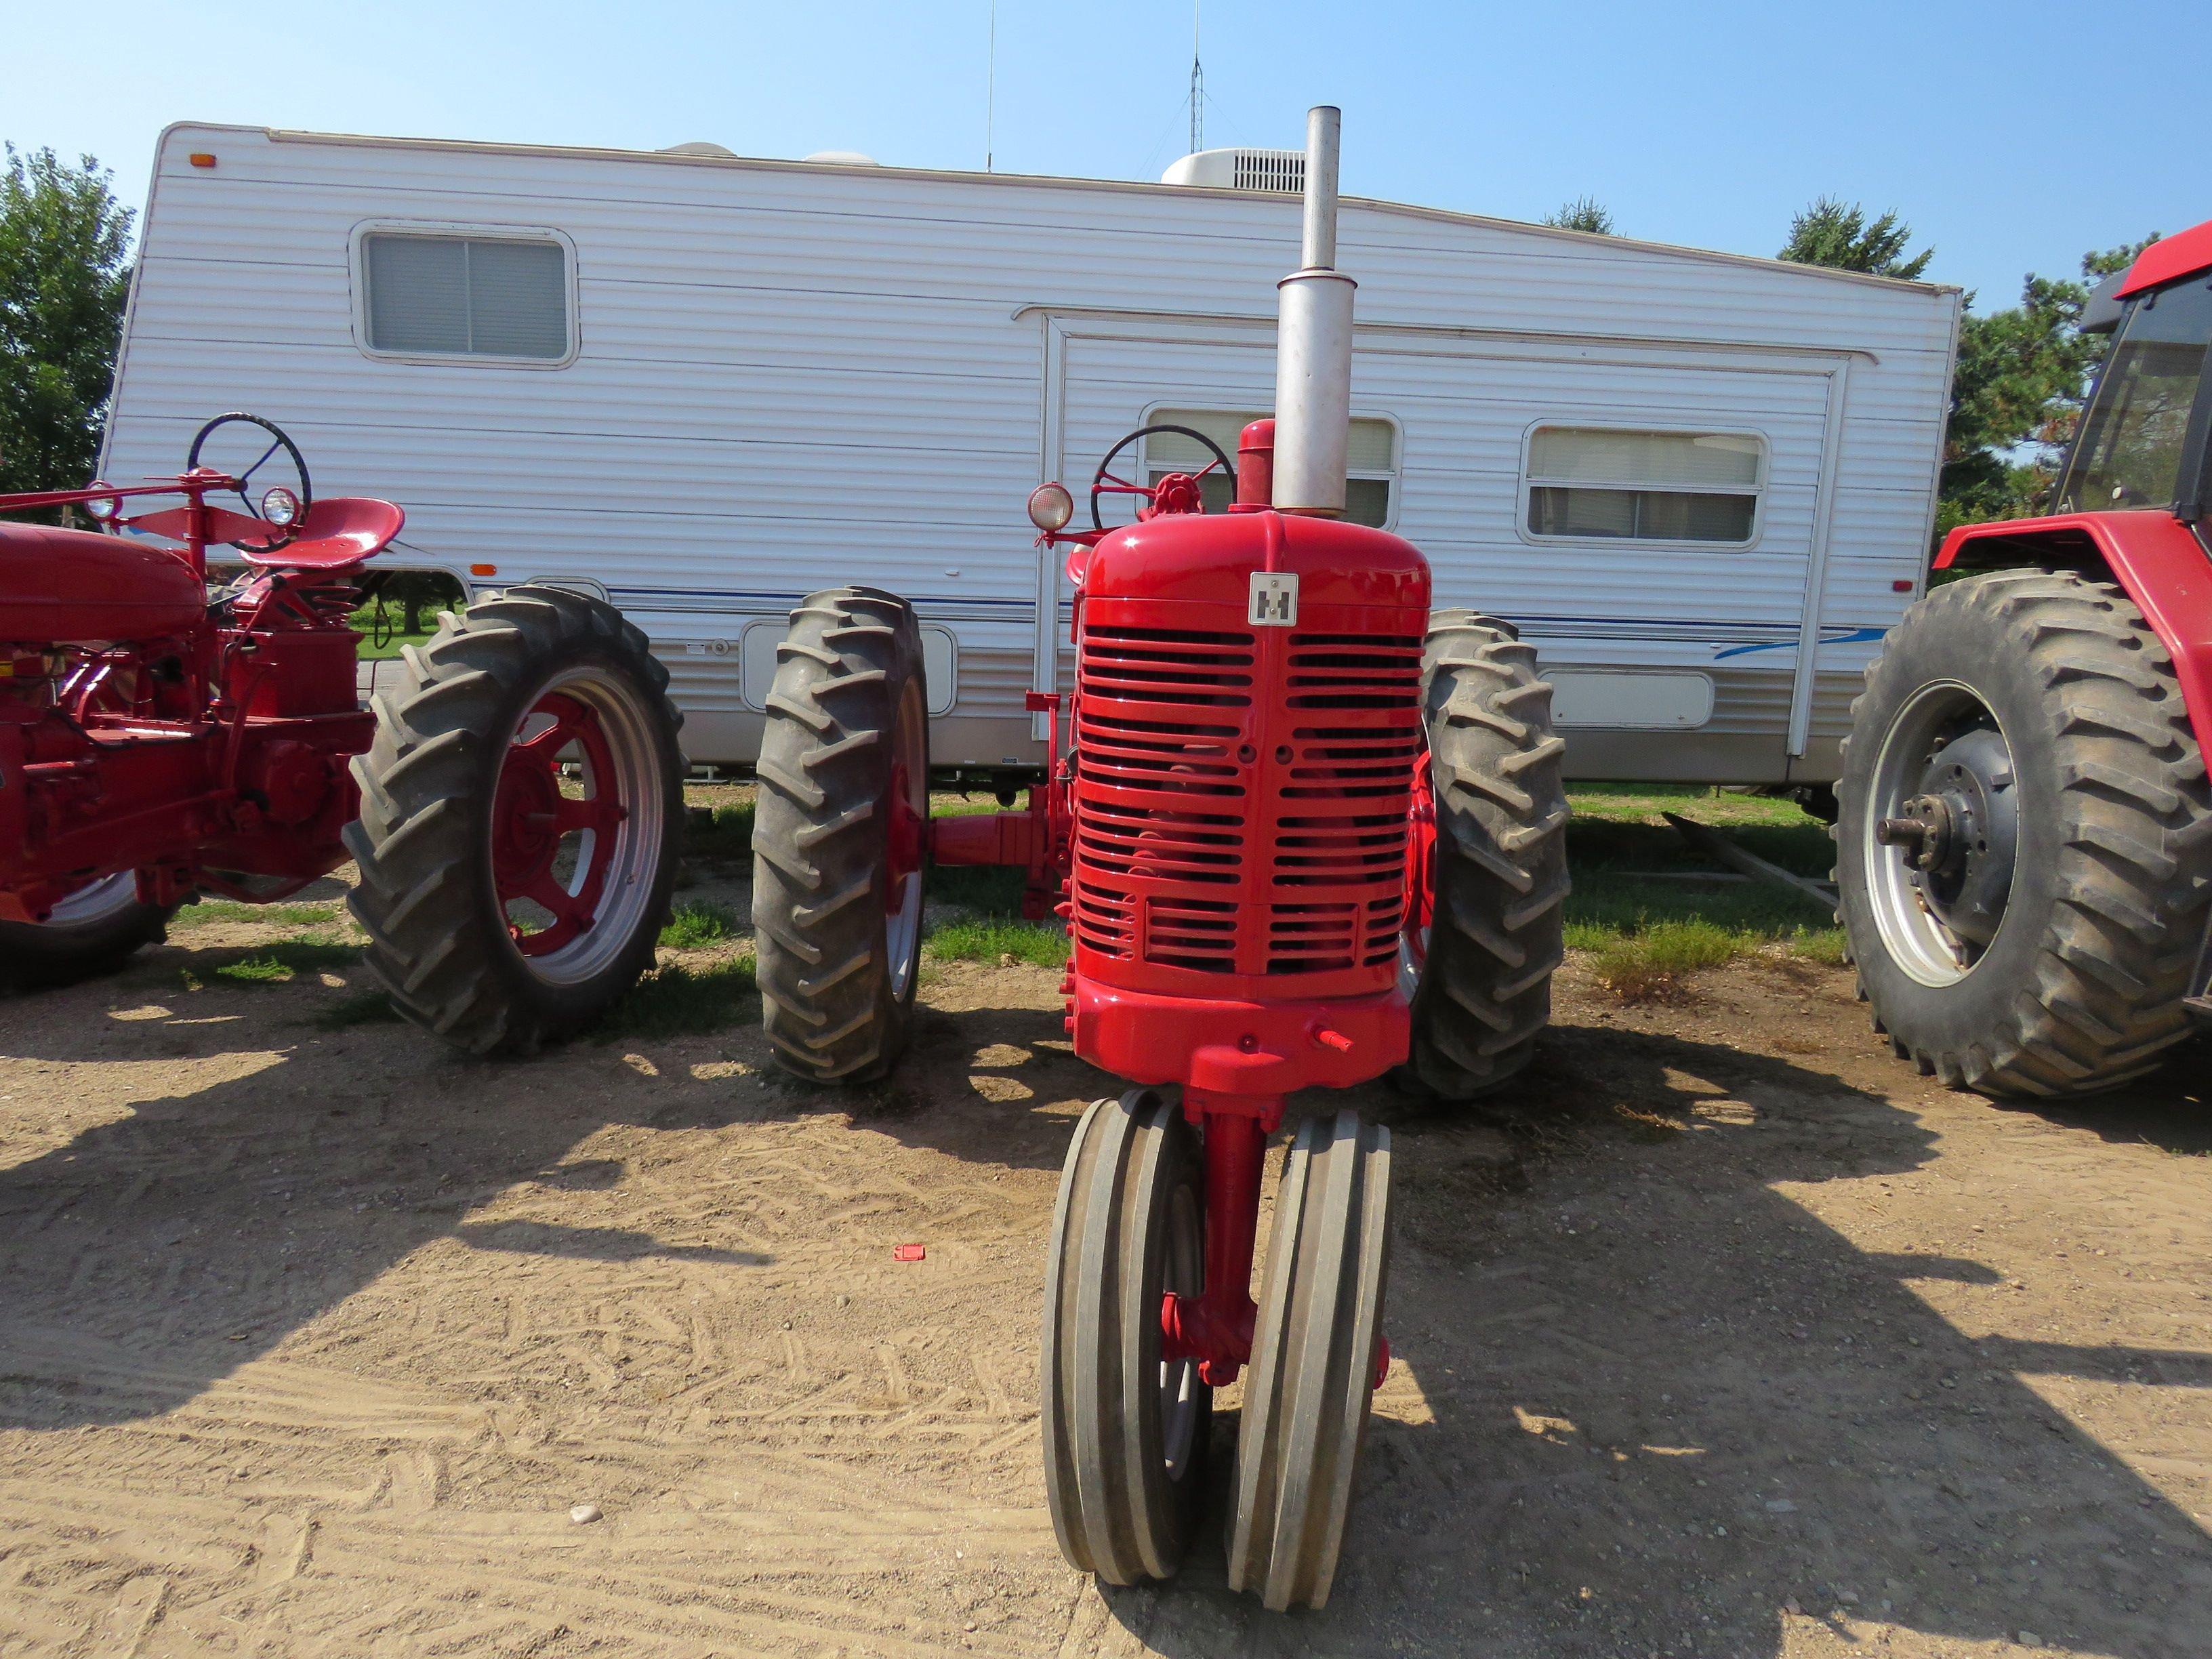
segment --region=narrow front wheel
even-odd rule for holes
[[[1340,1556],[1355,1467],[1383,1357],[1382,1324],[1390,1240],[1390,1137],[1388,1129],[1341,1112],[1303,1123],[1290,1149],[1278,1194],[1237,1455],[1236,1507],[1228,1557],[1229,1586],[1258,1594],[1273,1611],[1325,1605]]]
[[[1176,1104],[1153,1089],[1133,1089],[1117,1100],[1100,1099],[1087,1110],[1072,1142],[1055,1208],[1046,1288],[1041,1374],[1044,1462],[1049,1507],[1061,1550],[1072,1566],[1121,1586],[1173,1577],[1188,1545],[1210,1431],[1211,1395],[1193,1358],[1164,1359],[1162,1305],[1167,1292],[1194,1299],[1203,1292],[1204,1230],[1197,1139]]]

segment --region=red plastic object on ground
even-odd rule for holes
[[[927,1259],[927,1246],[920,1243],[902,1243],[894,1247],[893,1255],[894,1260],[903,1262],[918,1261]]]

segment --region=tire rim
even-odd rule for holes
[[[548,983],[575,984],[605,971],[629,945],[651,898],[663,840],[663,787],[653,717],[627,680],[601,667],[585,666],[568,670],[547,683],[509,737],[501,763],[490,824],[491,860],[496,897],[513,945],[530,972]]]
[[[918,957],[924,897],[923,855],[928,814],[927,767],[914,763],[924,752],[926,717],[917,688],[910,690],[900,707],[894,738],[894,757],[889,794],[885,937],[892,996],[902,999],[911,982]]]
[[[1416,769],[1409,810],[1403,917],[1400,939],[1397,985],[1401,994],[1409,1001],[1418,988],[1425,968],[1431,939],[1435,906],[1437,826],[1431,766],[1425,757]]]
[[[1990,948],[2002,921],[2014,879],[2019,812],[2010,744],[1996,715],[1978,693],[1961,682],[1943,679],[1923,686],[1908,698],[1891,723],[1876,755],[1861,836],[1869,902],[1880,937],[1892,960],[1915,981],[1935,989],[1957,983],[1971,973]]]
[[[1164,1466],[1170,1482],[1180,1480],[1191,1462],[1200,1409],[1202,1383],[1197,1358],[1188,1357],[1159,1362],[1159,1402]],[[1195,1190],[1186,1185],[1176,1189],[1170,1200],[1162,1289],[1195,1303],[1203,1291],[1203,1226]],[[1159,1322],[1153,1320],[1152,1328],[1157,1338]]]
[[[99,878],[72,891],[53,906],[44,926],[56,927],[82,926],[107,921],[137,902],[136,872],[125,871]]]

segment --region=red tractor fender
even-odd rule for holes
[[[1997,568],[2033,562],[2079,568],[2102,567],[2131,599],[2172,656],[2201,751],[2212,762],[2212,556],[2191,528],[2163,509],[2141,509],[1990,522],[1959,526],[1948,535],[1934,563],[1934,569]]]

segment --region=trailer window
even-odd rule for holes
[[[1351,420],[1347,459],[1346,520],[1382,528],[1392,522],[1398,473],[1397,433],[1391,421],[1364,416]],[[1269,410],[1231,411],[1168,408],[1152,410],[1146,418],[1147,423],[1182,425],[1206,434],[1235,461],[1238,439],[1244,426],[1269,414]],[[1141,475],[1153,486],[1171,471],[1195,472],[1213,459],[1202,445],[1173,434],[1154,434],[1145,439]],[[1231,501],[1229,483],[1217,473],[1201,480],[1201,491],[1208,512],[1224,512]]]
[[[556,362],[568,356],[570,337],[567,249],[554,240],[374,233],[362,238],[368,339],[371,350],[405,355],[460,356]]]
[[[1563,426],[1538,427],[1529,436],[1523,483],[1524,523],[1529,534],[1540,538],[1630,539],[1743,545],[1753,540],[1763,480],[1764,444],[1757,435]]]

